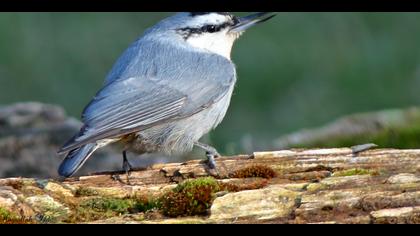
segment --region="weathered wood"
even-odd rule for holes
[[[208,214],[203,216],[174,218],[165,217],[157,210],[146,212],[129,212],[111,217],[100,217],[86,221],[97,223],[420,223],[420,150],[379,149],[356,153],[350,148],[338,149],[288,150],[274,152],[257,152],[250,156],[246,155],[216,159],[219,169],[219,174],[216,178],[218,182],[238,188],[233,192],[228,190],[217,193]],[[62,180],[41,180],[18,178],[0,180],[0,207],[14,214],[25,217],[31,222],[66,222],[77,223],[79,218],[74,218],[78,210],[77,206],[88,199],[101,198],[126,199],[136,197],[158,198],[170,191],[179,183],[187,179],[209,176],[209,172],[203,162],[198,160],[184,163],[161,164],[152,166],[146,169],[132,172],[128,180],[125,173],[105,173]]]

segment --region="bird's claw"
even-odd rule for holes
[[[217,163],[216,165],[215,158],[217,158],[215,154],[208,152],[206,152],[207,162],[209,168],[212,169],[216,169]]]
[[[207,161],[208,171],[209,169],[209,174],[213,176],[219,176],[220,174],[218,170],[217,165],[215,159],[215,158],[220,157],[220,155],[209,152],[206,152]]]
[[[216,163],[215,158],[221,157],[221,156],[214,147],[211,146],[203,143],[197,142],[194,145],[206,151],[206,153],[207,161],[206,161],[208,169],[210,175],[215,176],[220,176]]]

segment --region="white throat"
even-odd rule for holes
[[[233,34],[226,34],[226,32],[217,32],[219,33],[208,34],[202,35],[192,36],[187,39],[187,43],[194,47],[210,51],[210,52],[218,54],[230,60],[231,58],[231,52],[234,42],[237,38],[237,36]]]

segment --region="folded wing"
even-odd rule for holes
[[[224,96],[228,91],[235,79],[235,68],[227,59],[211,54],[197,55],[197,53],[184,53],[182,60],[178,60],[176,55],[168,55],[155,49],[156,54],[145,54],[152,58],[134,58],[130,63],[137,63],[137,67],[129,65],[119,78],[109,80],[85,109],[82,116],[84,125],[79,134],[75,136],[62,147],[59,153],[65,153],[86,144],[96,142],[103,139],[112,139],[175,119],[190,116],[212,105]],[[160,59],[164,66],[162,70],[156,66]],[[144,61],[155,62],[148,65],[140,64]],[[137,68],[131,72],[130,68]],[[152,67],[153,73],[149,74]],[[146,66],[147,70],[141,70]],[[124,60],[124,56],[119,59]]]

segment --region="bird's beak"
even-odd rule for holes
[[[244,17],[238,18],[236,23],[232,27],[230,30],[230,32],[234,32],[238,33],[243,32],[249,28],[255,25],[269,20],[275,16],[275,14],[267,17],[266,16],[272,12],[259,12],[261,13],[257,13]]]

